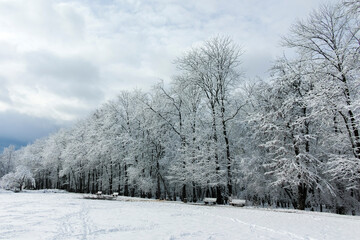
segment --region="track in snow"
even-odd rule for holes
[[[360,217],[344,216],[329,214],[275,211],[228,207],[197,206],[178,203],[149,201],[145,202],[101,201],[82,199],[80,194],[58,193],[21,193],[13,194],[0,192],[0,239],[52,239],[56,240],[75,239],[172,239],[294,239],[298,240],[307,239],[356,239],[360,234]]]

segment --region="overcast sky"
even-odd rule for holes
[[[283,49],[279,46],[280,37],[288,32],[289,26],[297,19],[304,18],[323,1],[319,0],[190,0],[167,1],[155,0],[140,1],[132,0],[0,0],[0,137],[20,140],[28,142],[47,134],[60,126],[66,125],[88,114],[102,103],[114,97],[121,90],[130,90],[136,88],[147,90],[160,79],[168,82],[174,72],[173,60],[189,48],[215,35],[227,35],[244,48],[243,65],[247,78],[266,77],[266,72],[274,58],[283,54]]]

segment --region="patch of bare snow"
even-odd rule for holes
[[[49,193],[29,194],[29,192],[10,194],[0,194],[0,239],[52,239],[56,240],[81,239],[165,239],[169,240],[184,239],[302,239],[357,239],[360,234],[360,217],[297,211],[291,212],[229,207],[200,206],[178,203],[180,202],[142,201],[145,199],[134,199],[119,197],[119,201],[111,201],[89,200],[83,199],[81,194],[59,193]]]

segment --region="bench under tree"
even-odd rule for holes
[[[204,198],[204,200],[203,200],[206,205],[209,204],[216,204],[216,200],[218,199],[215,198]]]
[[[242,207],[246,205],[246,200],[242,199],[230,199],[229,204],[233,206],[237,206]]]

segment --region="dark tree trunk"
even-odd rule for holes
[[[122,165],[118,164],[118,190],[117,190],[119,194],[120,192],[121,186],[120,182],[121,176],[121,166]]]
[[[98,170],[95,170],[95,177],[96,181],[95,179],[95,185],[96,187],[95,192],[99,191],[99,177]]]
[[[216,124],[216,117],[215,104],[213,104],[211,105],[212,111],[212,122],[213,138],[215,146],[214,147],[215,149],[214,154],[216,169],[216,174],[219,175],[220,169],[219,159],[218,154],[218,149],[217,145],[218,141],[217,131]],[[215,189],[217,201],[218,204],[223,204],[223,199],[220,186],[216,186],[216,191]],[[218,180],[219,181],[220,181],[219,177]],[[218,183],[219,185],[219,182]]]
[[[113,192],[113,164],[111,160],[110,162],[110,172],[109,176],[110,174],[109,179],[109,193],[112,194]]]
[[[306,204],[307,192],[307,188],[306,184],[302,183],[298,185],[298,209],[301,210],[305,210]]]
[[[232,188],[232,171],[231,166],[232,168],[232,162],[230,154],[230,150],[229,139],[227,133],[225,121],[223,119],[223,130],[224,138],[226,146],[227,165],[227,182],[228,196],[232,196],[233,193]]]
[[[157,181],[156,194],[156,198],[159,199],[161,198],[161,192],[160,179],[159,164],[158,158],[156,163],[157,173],[157,177],[156,175]]]
[[[216,199],[217,197],[216,203],[219,204],[224,204],[224,199],[222,195],[222,188],[219,186],[217,186],[216,189]]]
[[[81,194],[83,191],[83,180],[82,175],[80,172],[79,182],[79,186],[78,190]]]
[[[95,175],[95,170],[93,170],[92,173],[92,185],[91,192],[94,193],[95,193],[95,180],[96,182]]]
[[[186,191],[187,193],[186,184],[184,184],[182,188],[182,192],[181,199],[182,201],[186,201],[187,200],[187,196]]]
[[[129,192],[128,179],[127,170],[127,166],[125,162],[124,169],[124,175],[125,179],[124,186],[124,196],[129,196]]]
[[[90,193],[90,184],[91,178],[90,169],[88,172],[87,183],[86,192],[89,193]]]
[[[225,143],[226,150],[227,168],[227,194],[229,197],[232,196],[233,193],[232,188],[232,168],[231,170],[232,165],[232,161],[230,151],[230,146],[226,123],[225,116],[225,106],[224,99],[221,99],[221,116],[223,132],[223,135]]]
[[[193,202],[197,202],[197,200],[196,187],[195,182],[192,182],[193,194],[192,202],[193,200]]]

